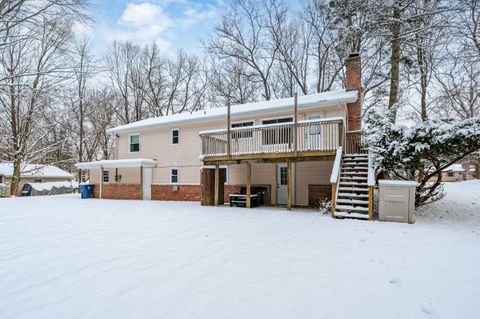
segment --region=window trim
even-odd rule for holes
[[[128,135],[128,153],[131,154],[140,153],[141,149],[140,147],[141,145],[141,134],[139,133],[133,133]],[[138,140],[139,150],[137,151],[131,151],[131,137],[133,136],[137,136],[138,134]]]
[[[252,120],[244,120],[232,122],[230,124],[230,128],[231,130],[236,129],[233,125],[238,124],[249,123],[253,123],[251,126],[254,126],[256,125],[255,119],[250,119]],[[237,140],[241,139],[245,139],[252,138],[253,136],[253,132],[251,131],[246,131],[248,132],[252,132],[251,136],[242,136],[241,132],[236,132],[234,131],[232,135],[233,135],[236,133],[238,134],[238,137],[233,138]],[[250,127],[250,126],[249,126],[242,126],[240,127],[237,128]],[[244,133],[243,135],[245,135]]]
[[[270,124],[266,124],[262,123],[265,121],[276,120],[287,118],[291,118],[291,122],[284,122],[281,124],[287,124],[292,123],[293,125],[294,121],[294,116],[292,115],[286,115],[284,116],[280,116],[268,118],[262,118],[261,121],[262,125],[272,125]]]
[[[177,167],[171,167],[169,173],[169,183],[174,185],[179,184],[179,171]],[[176,175],[177,181],[175,182],[172,181],[172,177],[175,175],[172,174],[174,169],[175,171],[176,169]]]
[[[172,128],[170,131],[170,139],[171,145],[179,145],[180,141],[180,129],[178,128]],[[179,132],[177,134],[177,143],[174,143],[173,140],[173,132],[175,131]]]
[[[282,116],[278,117],[268,118],[261,119],[262,126],[263,125],[284,124],[293,124],[294,122],[294,116],[288,115],[286,116]],[[290,131],[290,137],[289,137],[287,142],[286,142],[279,141],[279,143],[273,143],[275,142],[270,143],[266,143],[265,140],[265,133],[262,133],[262,146],[281,145],[289,143],[291,141],[293,144],[293,132],[291,127],[286,130]],[[280,120],[281,119],[290,119],[292,120],[288,122],[274,123],[266,124],[263,122],[268,121]],[[275,139],[279,139],[279,135],[273,138]]]
[[[101,179],[102,177],[102,183],[110,183],[110,170],[107,168],[102,168],[102,174]],[[107,181],[105,181],[105,172],[107,172]]]

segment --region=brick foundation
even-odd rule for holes
[[[142,199],[141,188],[140,184],[103,184],[103,199],[118,199],[137,200]],[[93,193],[94,198],[99,198],[100,188],[100,184],[95,184],[94,188]]]
[[[319,206],[319,199],[324,198],[331,200],[331,185],[314,185],[310,184],[309,186],[308,184],[308,199],[309,207],[318,208]]]
[[[167,184],[169,185],[151,185],[152,200],[160,200],[183,201],[201,201],[201,185],[177,185],[178,189],[177,191],[172,190],[174,185]]]

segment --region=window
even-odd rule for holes
[[[178,183],[178,169],[171,169],[170,178],[170,183]]]
[[[254,133],[250,130],[240,130],[240,131],[232,133],[232,137],[233,139],[246,138],[252,138],[253,134]],[[254,126],[254,121],[247,121],[243,122],[240,122],[231,124],[231,128],[238,128],[245,127]]]
[[[292,126],[286,127],[275,127],[264,129],[262,132],[262,139],[263,145],[285,144],[289,144],[293,142],[293,135]],[[287,118],[282,118],[267,120],[263,120],[262,123],[264,125],[276,124],[287,123],[292,123],[293,121],[292,116]]]
[[[225,171],[224,176],[225,180],[224,178],[224,182],[228,184],[228,166],[224,166],[226,167],[220,168],[220,169]]]
[[[172,132],[172,144],[179,144],[179,129],[174,129],[170,132]]]
[[[34,183],[42,183],[42,179],[34,179]]]
[[[104,168],[103,173],[103,182],[108,183],[109,181],[109,170],[105,170]]]
[[[454,172],[449,172],[448,171],[447,176],[452,177],[454,176]]]
[[[136,135],[130,135],[129,138],[129,152],[139,152],[140,150],[140,135],[138,134],[134,134]]]

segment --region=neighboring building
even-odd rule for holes
[[[470,179],[470,177],[465,170],[462,165],[463,164],[452,164],[452,165],[448,167],[442,171],[442,181],[447,182],[456,182],[465,180]]]
[[[21,173],[19,187],[16,195],[20,196],[23,186],[27,183],[42,183],[55,182],[72,181],[73,175],[57,167],[51,165],[35,164],[27,164],[21,166]],[[8,192],[11,183],[11,179],[13,174],[13,163],[9,162],[0,162],[0,184],[6,184]]]
[[[90,182],[96,185],[94,192],[96,197],[125,199],[200,200],[206,193],[214,184],[208,185],[209,172],[213,169],[217,180],[225,175],[225,187],[220,190],[220,197],[227,199],[229,194],[247,185],[264,188],[266,205],[286,205],[288,201],[297,206],[316,206],[321,198],[331,198],[332,188],[330,181],[337,151],[342,145],[347,153],[358,153],[362,151],[359,146],[361,134],[361,78],[360,59],[359,55],[352,55],[346,62],[346,89],[298,97],[296,122],[294,98],[289,98],[231,106],[231,130],[227,131],[227,108],[217,108],[148,119],[113,128],[107,132],[116,136],[116,160],[109,160],[76,164],[76,168],[89,170]],[[358,179],[366,179],[366,172],[359,172]],[[287,180],[291,181],[289,193]]]

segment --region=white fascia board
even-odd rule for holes
[[[220,108],[216,109],[202,110],[191,113],[181,113],[174,115],[169,119],[169,116],[148,119],[113,128],[106,130],[107,134],[128,133],[137,131],[163,127],[168,127],[192,122],[199,123],[225,119],[227,111],[226,108]],[[293,111],[293,98],[288,99],[261,102],[246,104],[242,110],[242,105],[236,105],[231,114],[232,118],[257,115],[287,111]],[[316,107],[328,107],[355,102],[358,98],[358,91],[349,91],[338,93],[339,97],[334,98],[314,99],[307,95],[307,101],[298,101],[299,110],[303,110]],[[278,106],[264,107],[255,108],[255,105],[261,105],[265,103],[271,103],[277,102]]]

